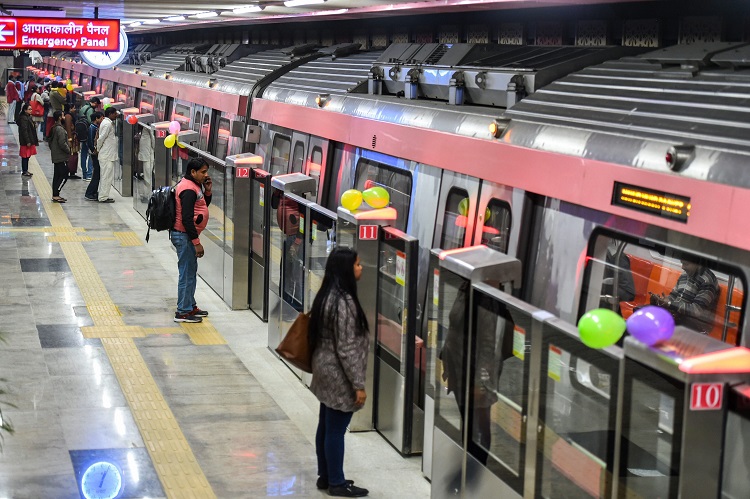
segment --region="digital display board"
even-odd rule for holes
[[[34,17],[0,17],[0,49],[40,49],[82,51],[115,51],[119,50],[120,21],[113,19],[50,18]]]
[[[627,208],[678,221],[683,223],[687,223],[691,207],[690,198],[657,190],[621,183],[615,181],[612,201],[613,205]]]

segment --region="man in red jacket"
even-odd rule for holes
[[[179,276],[178,283],[178,297],[177,310],[174,321],[179,322],[197,323],[202,321],[202,317],[208,316],[208,312],[204,311],[197,307],[194,296],[197,282],[197,259],[204,256],[204,249],[199,238],[200,234],[206,227],[209,215],[208,209],[212,196],[212,181],[208,173],[209,165],[201,158],[192,158],[187,165],[185,175],[175,187],[176,213],[175,224],[171,232],[171,240],[177,251]]]
[[[19,95],[18,90],[15,83],[16,77],[13,75],[11,75],[6,86],[5,90],[6,96],[6,100],[8,104],[7,113],[7,120],[9,124],[15,124],[15,118],[16,102],[20,99]]]

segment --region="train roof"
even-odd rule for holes
[[[745,173],[750,149],[750,45],[722,42],[675,46],[599,64],[565,76],[519,102],[505,113],[511,120],[507,142],[537,149],[551,150],[628,165],[657,169],[665,169],[665,154],[675,145],[692,155],[683,167],[685,175],[750,188],[750,180]]]

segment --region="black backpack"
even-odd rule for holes
[[[174,187],[166,186],[153,190],[147,206],[146,215],[146,220],[148,228],[145,242],[149,242],[150,232],[151,228],[157,231],[169,230],[173,228],[176,220],[176,208],[175,191]]]
[[[87,142],[88,138],[89,123],[85,116],[80,116],[75,123],[75,133],[80,143],[81,142]]]

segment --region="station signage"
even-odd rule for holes
[[[379,225],[360,225],[359,228],[359,240],[374,240],[378,239],[378,231]]]
[[[110,51],[114,52],[119,50],[120,21],[112,19],[52,18],[30,17],[0,17],[0,49],[38,49],[82,51]]]
[[[720,410],[723,405],[723,395],[724,387],[722,383],[695,383],[691,385],[690,408],[691,411],[710,410]]]

